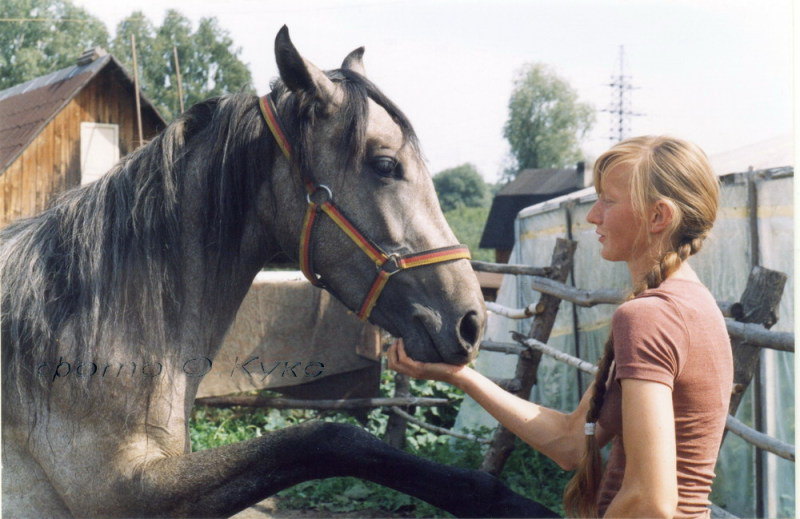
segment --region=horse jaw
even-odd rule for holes
[[[477,280],[468,263],[463,261],[430,268],[429,273],[422,270],[398,275],[394,285],[390,283],[370,319],[375,324],[382,327],[395,336],[403,338],[406,351],[411,358],[423,362],[443,362],[456,365],[468,364],[477,356],[486,321],[486,312]]]

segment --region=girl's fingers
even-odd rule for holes
[[[389,368],[399,372],[404,366],[403,360],[400,353],[404,354],[402,339],[397,339],[390,347],[387,351],[387,356],[389,363]]]
[[[398,340],[396,343],[397,345],[397,349],[398,359],[402,361],[403,362],[405,362],[409,360],[409,358],[406,353],[404,347],[402,340]]]

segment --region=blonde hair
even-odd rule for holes
[[[620,142],[598,158],[594,168],[594,184],[598,193],[603,193],[603,175],[622,164],[629,169],[631,201],[635,213],[641,218],[645,218],[647,210],[660,200],[666,203],[673,209],[673,218],[658,256],[642,280],[638,280],[633,291],[633,296],[647,289],[657,287],[681,266],[682,262],[699,251],[715,220],[719,202],[719,182],[702,150],[694,144],[671,137],[659,136],[641,136]],[[587,435],[585,452],[575,474],[565,489],[564,504],[569,516],[596,517],[598,493],[602,475],[602,468],[598,443],[594,435]],[[586,423],[597,423],[605,396],[606,386],[614,356],[613,337],[609,336],[599,362]]]

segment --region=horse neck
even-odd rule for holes
[[[270,231],[271,226],[258,209],[257,193],[248,193],[255,199],[248,202],[249,208],[236,223],[236,240],[230,241],[197,239],[205,235],[208,239],[208,219],[210,210],[205,203],[205,197],[198,195],[191,183],[184,194],[181,241],[181,266],[183,291],[182,314],[179,325],[184,346],[191,348],[201,347],[204,351],[198,352],[213,357],[256,275],[277,247]],[[221,229],[222,234],[231,230]]]

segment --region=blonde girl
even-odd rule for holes
[[[617,309],[612,319],[611,333],[599,363],[599,373],[574,412],[567,414],[538,405],[509,394],[469,367],[417,362],[406,355],[400,340],[388,351],[389,367],[417,378],[444,380],[462,389],[512,432],[567,470],[577,470],[565,491],[564,504],[569,515],[584,517],[707,517],[711,484],[728,409],[733,375],[732,357],[724,320],[714,299],[685,260],[699,251],[715,220],[719,199],[719,185],[703,152],[692,144],[675,138],[646,136],[629,139],[611,148],[595,162],[594,177],[598,198],[586,219],[596,226],[602,259],[627,263],[633,289],[631,298]],[[601,465],[599,449],[611,441],[612,448],[604,470]]]

